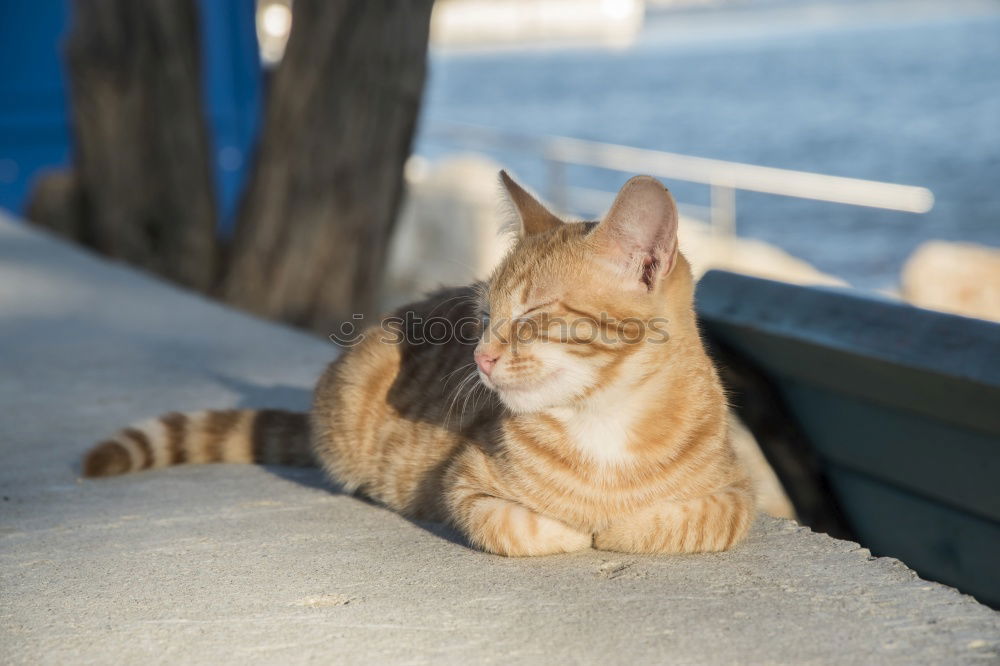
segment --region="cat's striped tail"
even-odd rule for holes
[[[174,412],[124,428],[113,437],[94,446],[84,457],[83,470],[84,477],[100,477],[117,475],[141,470],[188,463],[246,463],[312,466],[316,464],[309,444],[309,424],[307,414],[273,409],[256,410],[226,410],[183,413]]]

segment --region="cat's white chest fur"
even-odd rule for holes
[[[629,440],[634,419],[633,410],[626,406],[616,410],[605,409],[597,410],[552,410],[563,425],[571,445],[586,459],[603,466],[614,466],[629,462],[633,459],[633,455],[629,450]]]

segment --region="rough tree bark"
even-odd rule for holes
[[[387,244],[402,193],[402,168],[410,149],[424,81],[431,0],[295,0],[292,31],[283,61],[271,80],[263,132],[250,182],[241,204],[238,223],[220,293],[225,300],[250,311],[325,332],[354,313],[372,315]]]
[[[193,289],[208,290],[214,278],[216,211],[209,160],[209,143],[203,117],[197,9],[193,0],[78,0],[74,5],[73,25],[66,44],[75,145],[73,174],[52,174],[38,184],[27,209],[33,220],[68,235],[102,253],[151,270]]]
[[[74,169],[41,178],[28,205],[30,218],[109,256],[149,269],[191,288],[215,294],[244,309],[323,332],[357,312],[371,315],[402,188],[402,168],[409,153],[424,81],[431,0],[295,0],[293,27],[285,58],[273,78],[254,169],[240,207],[234,240],[224,257],[219,249],[208,135],[202,97],[197,3],[193,0],[78,0],[66,49],[75,140]]]

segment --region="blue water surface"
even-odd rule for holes
[[[894,286],[905,258],[923,241],[934,238],[974,241],[1000,247],[1000,4],[968,3],[927,11],[927,3],[892,2],[878,5],[818,3],[811,14],[778,10],[698,13],[650,13],[638,43],[624,50],[572,48],[433,53],[421,127],[455,121],[541,134],[556,134],[750,163],[924,186],[935,192],[936,206],[929,214],[919,215],[741,192],[737,197],[739,234],[771,242],[864,289]],[[521,154],[495,154],[542,191],[546,173],[540,161]],[[627,175],[579,168],[571,172],[572,183],[614,190]],[[707,204],[706,187],[668,182],[681,201]],[[444,148],[420,137],[417,149],[433,156]]]

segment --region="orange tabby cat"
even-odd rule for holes
[[[129,428],[91,450],[83,464],[86,476],[102,476],[186,462],[320,463],[335,481],[410,517],[451,522],[478,548],[509,556],[539,555],[591,548],[629,552],[677,553],[728,549],[747,533],[755,510],[751,484],[728,442],[724,392],[701,342],[693,311],[693,284],[688,264],[677,248],[677,210],[669,191],[651,177],[635,177],[624,186],[601,223],[563,223],[502,172],[501,177],[521,220],[521,238],[486,284],[446,291],[409,307],[366,332],[364,339],[331,364],[317,385],[311,415],[270,410],[175,413]]]

